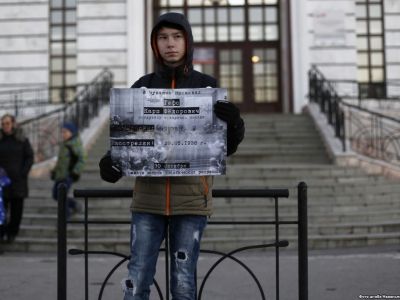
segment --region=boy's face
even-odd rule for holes
[[[158,50],[161,57],[166,65],[172,67],[176,67],[182,64],[184,61],[186,49],[185,37],[183,31],[177,29],[162,27],[158,32],[156,37]]]
[[[69,129],[63,128],[62,129],[62,137],[64,141],[66,141],[72,137],[72,135],[71,131],[67,130]]]

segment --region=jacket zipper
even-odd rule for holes
[[[202,176],[200,177],[203,184],[204,190],[204,199],[205,207],[207,207],[208,201],[207,197],[209,192],[209,187],[205,176]]]
[[[171,88],[174,89],[176,88],[176,82],[175,75],[173,75],[171,83]]]

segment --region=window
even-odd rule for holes
[[[194,68],[216,78],[220,86],[228,90],[229,100],[235,103],[245,111],[256,111],[265,110],[277,112],[281,110],[281,85],[279,80],[281,71],[280,46],[280,0],[182,0],[178,1],[164,0],[153,1],[155,18],[168,11],[179,11],[186,15],[191,25],[194,39]],[[379,62],[383,57],[375,56],[374,61]],[[359,43],[366,42],[360,39]],[[378,39],[373,43],[379,43]]]
[[[279,41],[279,13],[278,0],[248,0],[247,3],[243,0],[205,0],[161,0],[155,3],[157,14],[162,14],[168,11],[180,12],[186,15],[192,26],[193,37],[196,42],[205,42],[228,41],[242,42],[249,41]]]
[[[230,96],[230,100],[236,103],[240,103],[243,102],[242,77],[242,51],[239,49],[229,49],[223,50],[219,53],[220,66],[219,64],[220,71],[219,78],[222,86],[228,89],[228,93]]]
[[[278,101],[278,67],[277,57],[278,57],[276,49],[265,49],[262,48],[258,49],[254,49],[252,58],[255,98],[256,103],[272,103]]]
[[[357,61],[358,67],[358,72],[359,92],[361,97],[381,98],[386,96],[385,79],[385,55],[384,51],[383,26],[382,0],[356,0],[357,32],[357,51],[358,57]]]
[[[76,89],[76,0],[51,0],[50,3],[50,86],[50,94],[53,102],[66,102],[70,101],[74,98]]]

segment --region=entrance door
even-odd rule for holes
[[[280,52],[281,38],[281,25],[289,16],[281,20],[281,16],[287,12],[281,9],[281,1],[286,8],[289,1],[271,0],[153,0],[155,16],[168,11],[180,12],[187,16],[192,28],[195,45],[194,62],[196,69],[213,76],[219,80],[220,86],[228,88],[230,100],[238,104],[242,111],[255,112],[282,112],[282,101],[280,84],[278,79],[281,68]]]
[[[279,51],[275,48],[268,48],[261,46],[237,45],[237,46],[230,44],[229,47],[218,46],[203,48],[197,48],[195,51],[195,68],[217,78],[220,87],[228,89],[228,99],[238,105],[242,112],[281,112],[282,107],[279,94],[279,78],[278,73],[279,59]],[[201,53],[199,56],[196,52]]]

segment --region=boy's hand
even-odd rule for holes
[[[113,183],[117,182],[122,176],[122,171],[116,166],[114,166],[111,157],[110,151],[108,151],[101,159],[99,163],[100,171],[100,175],[103,180],[108,182]]]
[[[241,119],[240,116],[240,112],[239,110],[233,103],[225,101],[217,101],[215,105],[214,106],[214,111],[217,117],[226,122],[228,126],[235,126],[239,123]]]
[[[71,178],[74,182],[75,182],[79,180],[80,178],[80,174],[77,174],[73,172],[73,174],[72,172],[70,176]]]

